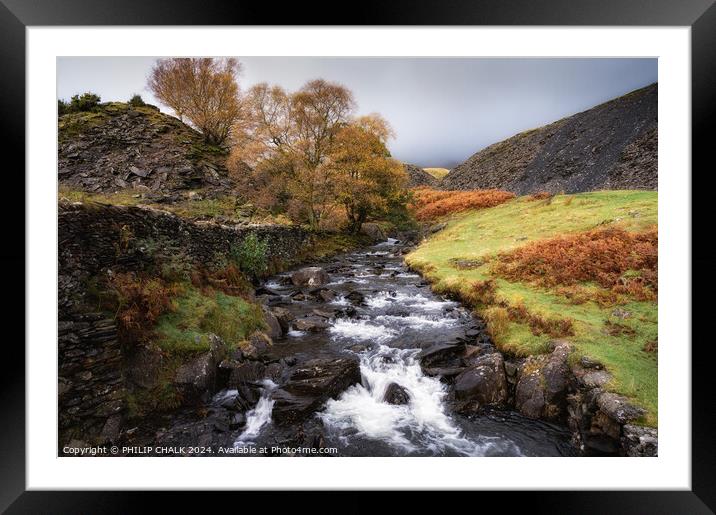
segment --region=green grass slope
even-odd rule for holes
[[[575,349],[572,360],[586,355],[603,363],[613,378],[607,388],[625,395],[648,411],[643,423],[657,426],[657,354],[643,349],[657,341],[657,303],[625,299],[616,305],[600,305],[593,301],[577,304],[554,290],[519,282],[510,282],[492,274],[492,263],[496,254],[517,248],[530,242],[609,226],[635,232],[645,230],[657,224],[657,191],[601,191],[572,195],[558,195],[550,200],[538,200],[522,197],[493,208],[459,214],[447,220],[447,227],[422,244],[405,259],[409,265],[423,273],[432,283],[435,291],[454,294],[469,300],[473,281],[495,280],[498,301],[512,305],[523,305],[531,312],[547,318],[571,318],[574,324],[574,335],[568,338]],[[520,356],[546,352],[550,336],[535,335],[526,324],[509,320],[501,330],[496,343],[501,350]],[[585,283],[583,291],[598,290],[599,286]],[[476,306],[479,313],[489,310],[490,306]],[[627,319],[619,317],[619,311],[631,313]],[[613,324],[624,329],[615,333]],[[471,263],[466,268],[459,263]]]

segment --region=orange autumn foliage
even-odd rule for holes
[[[632,296],[640,300],[655,300],[658,290],[658,234],[656,228],[640,233],[632,233],[616,228],[605,228],[531,243],[508,253],[500,254],[492,272],[511,280],[531,282],[540,285],[550,287],[588,282],[595,282],[607,290]]]
[[[479,209],[491,207],[501,204],[515,197],[514,193],[499,190],[445,191],[424,188],[413,189],[413,199],[411,207],[416,218],[422,221],[432,220],[447,215],[471,209]]]

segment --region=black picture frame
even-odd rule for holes
[[[0,0],[0,123],[3,129],[3,155],[19,158],[12,168],[5,161],[4,190],[12,192],[12,199],[3,199],[6,244],[0,248],[0,261],[5,271],[6,298],[15,292],[5,311],[7,321],[24,319],[24,284],[18,270],[25,270],[24,183],[24,146],[26,98],[25,91],[25,30],[27,26],[101,25],[365,25],[499,25],[682,26],[691,27],[692,72],[692,170],[702,169],[698,175],[692,171],[692,236],[710,234],[708,210],[711,175],[706,168],[713,144],[707,130],[716,107],[716,7],[713,0],[541,0],[363,1],[344,11],[337,3],[320,1],[296,4],[215,0]],[[716,508],[715,472],[716,456],[713,391],[714,380],[709,339],[699,339],[697,329],[705,330],[711,305],[692,296],[692,336],[685,330],[685,340],[691,337],[692,366],[692,491],[591,492],[510,492],[510,505],[527,503],[533,512],[568,513],[712,513]],[[63,513],[127,513],[135,506],[147,506],[147,494],[132,492],[25,492],[25,355],[18,338],[5,340],[0,403],[4,421],[0,426],[0,509],[11,513],[40,512]],[[714,285],[713,272],[716,255],[707,241],[692,240],[692,274],[699,279],[693,286],[707,298]],[[185,512],[191,507],[185,494],[173,493],[162,498],[163,512],[176,503]],[[373,511],[371,505],[355,492],[355,500],[339,502],[344,511]],[[415,494],[414,498],[425,508],[437,502],[434,496]],[[241,492],[243,507],[259,500]],[[483,503],[500,494],[480,492],[479,497]],[[332,494],[324,493],[320,504],[332,505]],[[228,495],[213,492],[212,505]],[[24,339],[24,329],[18,335]]]

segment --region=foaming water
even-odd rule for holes
[[[382,291],[368,297],[365,302],[368,307],[375,309],[379,309],[393,305],[415,308],[426,311],[440,311],[458,304],[456,302],[431,299],[421,294]]]
[[[380,315],[373,318],[378,322],[386,324],[393,324],[408,327],[413,329],[432,328],[439,328],[450,327],[456,325],[456,320],[448,318],[423,315],[410,315],[406,316],[384,315]]]
[[[263,386],[261,396],[255,407],[247,413],[246,424],[244,430],[233,444],[236,447],[249,443],[259,435],[263,427],[270,422],[274,403],[271,397],[272,392],[276,389],[277,385],[268,378],[262,381]]]
[[[390,340],[398,335],[398,331],[381,324],[375,324],[368,320],[337,319],[329,329],[329,332],[336,337],[358,341],[365,341],[369,340],[378,343],[382,343]]]
[[[319,416],[327,427],[345,435],[341,437],[348,445],[353,434],[358,437],[382,441],[406,453],[430,451],[435,454],[456,454],[474,456],[505,452],[514,455],[521,455],[520,450],[511,442],[495,438],[480,437],[471,439],[466,438],[447,413],[444,402],[447,393],[443,384],[437,379],[425,376],[415,358],[418,349],[397,349],[381,345],[376,349],[361,355],[362,384],[351,387],[336,400],[329,400]],[[405,389],[411,399],[407,405],[393,405],[384,401],[385,392],[391,383],[395,383]]]

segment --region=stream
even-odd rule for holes
[[[329,273],[329,282],[321,287],[331,292],[320,299],[293,285],[290,271],[270,278],[257,293],[265,295],[269,305],[280,306],[297,318],[322,316],[328,326],[319,331],[298,330],[294,322],[284,337],[275,339],[269,353],[271,359],[289,368],[317,358],[350,358],[359,360],[361,382],[347,388],[335,398],[327,400],[300,428],[302,441],[320,441],[323,446],[337,449],[337,456],[556,456],[575,455],[579,452],[570,444],[570,433],[565,427],[526,418],[514,411],[490,409],[467,415],[459,414],[452,408],[449,385],[437,375],[427,376],[420,363],[419,352],[437,344],[467,342],[489,352],[495,352],[482,321],[458,303],[435,294],[421,277],[407,269],[402,258],[405,247],[396,240],[390,239],[373,247],[335,257],[328,261],[314,264]],[[153,443],[166,445],[186,442],[211,445],[226,445],[238,449],[288,444],[296,441],[296,427],[279,427],[272,418],[274,398],[280,379],[264,379],[256,385],[259,397],[254,407],[240,415],[236,424],[220,422],[232,417],[231,407],[239,393],[235,388],[218,391],[207,403],[208,416],[197,422],[195,413],[186,410],[165,420]],[[390,384],[398,384],[405,397],[405,403],[392,404],[383,400]]]

